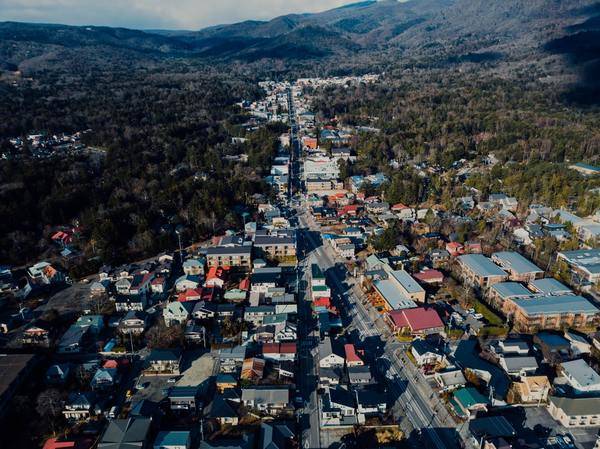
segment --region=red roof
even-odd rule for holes
[[[415,274],[414,275],[415,278],[421,281],[426,282],[439,281],[443,280],[444,276],[443,275],[440,271],[432,269],[428,269]]]
[[[246,291],[250,289],[250,278],[244,278],[239,284],[239,288],[240,290],[244,290]]]
[[[200,289],[187,289],[186,291],[179,293],[177,300],[181,302],[191,301],[200,299],[202,295],[202,293]]]
[[[59,442],[57,438],[49,438],[45,443],[43,447],[43,449],[55,449],[70,448],[74,448],[76,444],[74,441],[65,441]]]
[[[358,355],[356,352],[354,345],[349,343],[344,345],[345,356],[346,362],[362,362],[362,360]]]
[[[296,354],[297,350],[296,343],[290,342],[285,343],[267,343],[263,344],[263,354]]]
[[[436,311],[433,309],[420,307],[418,308],[396,310],[390,311],[388,314],[395,326],[401,328],[406,327],[410,328],[413,332],[428,330],[428,329],[443,328],[444,325]]]
[[[399,203],[394,205],[390,208],[393,210],[401,210],[409,208],[405,205],[401,203]]]
[[[326,297],[320,297],[316,299],[315,300],[313,303],[315,307],[329,307],[331,306],[331,302],[330,298]]]
[[[352,213],[355,214],[358,212],[359,205],[346,205],[339,210],[338,215],[339,216]]]
[[[111,360],[113,359],[105,361],[103,368],[118,368],[118,362],[115,360]]]

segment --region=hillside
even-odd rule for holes
[[[383,0],[362,2],[315,14],[295,14],[275,18],[269,21],[247,21],[230,25],[217,26],[194,32],[144,31],[102,27],[76,27],[60,25],[28,24],[10,22],[0,23],[0,70],[21,70],[25,72],[56,68],[76,60],[86,60],[90,66],[108,64],[146,65],[152,61],[162,61],[166,58],[181,58],[193,63],[229,63],[233,61],[248,63],[270,59],[285,63],[288,68],[306,61],[319,64],[323,71],[345,64],[351,68],[366,69],[372,64],[382,67],[400,63],[425,65],[435,67],[458,63],[503,63],[503,70],[508,73],[519,67],[543,67],[547,73],[560,73],[565,64],[575,66],[589,83],[597,79],[599,54],[597,34],[600,26],[600,4],[592,0],[507,0],[500,2],[481,0],[412,0],[405,2]],[[269,65],[259,64],[261,69]]]

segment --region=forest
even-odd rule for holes
[[[78,243],[85,256],[107,262],[115,262],[148,255],[175,246],[175,228],[183,229],[184,242],[189,243],[240,224],[242,212],[252,206],[255,194],[268,194],[269,190],[262,178],[277,148],[276,139],[282,131],[282,126],[272,125],[250,133],[242,125],[248,119],[235,104],[242,98],[256,98],[260,93],[254,80],[211,71],[166,64],[151,73],[147,70],[112,67],[75,76],[53,72],[36,74],[35,82],[3,92],[7,101],[0,102],[0,140],[6,145],[9,137],[22,136],[35,131],[53,133],[92,129],[84,138],[85,145],[105,151],[104,158],[81,156],[39,160],[0,161],[0,168],[0,255],[0,263],[20,264],[30,262],[40,255],[48,244],[48,230],[57,225],[79,225],[82,231]],[[246,136],[249,140],[243,145],[231,143],[231,136]],[[247,160],[223,157],[247,153]]]
[[[346,175],[384,171],[392,181],[384,187],[387,201],[415,204],[423,200],[426,194],[432,202],[450,203],[453,198],[467,194],[466,186],[476,188],[484,195],[502,190],[526,202],[538,202],[557,207],[570,207],[585,215],[600,207],[600,195],[590,191],[600,186],[599,179],[584,178],[568,168],[568,164],[576,162],[599,163],[600,147],[600,112],[596,109],[571,106],[564,103],[559,90],[530,78],[507,79],[495,78],[476,71],[468,73],[415,69],[415,73],[396,76],[388,75],[379,83],[348,88],[327,88],[316,93],[313,103],[320,119],[326,121],[332,120],[343,124],[375,126],[383,132],[361,134],[356,144],[357,162],[352,166],[342,165],[342,172]],[[461,160],[481,162],[491,152],[501,161],[492,171],[470,173],[466,183],[457,179],[457,162]],[[412,167],[419,163],[439,168],[428,187]],[[393,159],[402,167],[399,171],[389,165]]]

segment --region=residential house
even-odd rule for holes
[[[178,386],[178,385],[171,388],[169,392],[168,397],[170,408],[173,411],[195,412],[198,406],[199,388],[198,386]]]
[[[340,384],[340,378],[342,374],[341,372],[341,368],[320,368],[318,373],[319,377],[319,388],[332,387]]]
[[[177,349],[152,349],[152,350],[146,360],[147,364],[146,375],[180,375],[181,350]]]
[[[290,235],[256,235],[254,241],[254,248],[258,251],[259,257],[266,258],[270,260],[275,260],[281,262],[291,261],[296,259],[296,239],[293,233]]]
[[[190,449],[191,445],[191,433],[188,431],[160,431],[156,437],[153,444],[153,449]]]
[[[387,410],[387,402],[386,395],[373,388],[366,387],[359,389],[355,392],[357,408],[356,409],[359,423],[364,423],[367,417],[378,416],[383,416]]]
[[[265,343],[262,348],[263,356],[265,359],[277,361],[293,361],[296,359],[297,351],[296,342],[286,342],[284,343]]]
[[[183,275],[176,280],[174,284],[175,288],[178,293],[185,292],[189,290],[196,290],[200,288],[202,283],[203,278],[198,275]]]
[[[62,364],[55,364],[50,366],[46,372],[45,376],[45,380],[47,384],[52,385],[60,385],[65,383],[68,379],[71,372],[71,365],[66,363]]]
[[[443,273],[437,270],[433,269],[426,269],[422,271],[413,275],[413,277],[423,284],[432,285],[439,285],[444,281],[444,277]]]
[[[240,376],[240,379],[255,382],[261,380],[264,376],[264,371],[266,363],[264,359],[253,357],[244,359]]]
[[[600,392],[600,375],[582,359],[578,359],[571,361],[561,363],[561,370],[562,374],[566,379],[569,384],[577,393],[595,393]]]
[[[513,386],[518,397],[519,403],[535,403],[539,404],[547,401],[551,386],[549,379],[545,376],[526,376],[521,378],[519,382],[514,382]]]
[[[345,363],[345,359],[340,355],[334,351],[332,342],[330,337],[325,337],[318,347],[319,358],[319,368],[343,368]]]
[[[561,260],[565,262],[576,275],[581,279],[591,284],[598,284],[600,281],[600,248],[595,248],[593,249],[587,249],[559,252],[557,255],[557,260]]]
[[[217,311],[217,304],[213,302],[199,301],[194,303],[194,306],[192,312],[192,316],[196,319],[202,320],[205,319],[212,318],[216,315]]]
[[[453,367],[448,367],[446,370],[438,372],[434,374],[434,378],[440,389],[443,392],[453,391],[453,390],[464,387],[467,382],[465,377],[461,369],[457,369]]]
[[[284,449],[297,446],[293,440],[294,440],[296,433],[288,424],[268,423],[262,422],[259,433],[259,449]]]
[[[290,407],[290,391],[288,387],[284,386],[255,386],[255,387],[242,388],[242,403],[247,407],[255,409],[273,415],[288,410]]]
[[[456,414],[460,417],[471,419],[479,412],[487,412],[487,408],[489,403],[488,399],[473,387],[466,387],[456,390],[453,394],[450,402],[453,407]]]
[[[184,261],[182,265],[183,272],[187,276],[199,276],[205,274],[205,270],[203,261],[199,259],[191,258]]]
[[[183,302],[175,301],[167,304],[163,311],[163,318],[165,323],[168,327],[175,326],[180,326],[186,323],[191,313],[195,306],[192,302]]]
[[[71,421],[80,421],[87,420],[92,414],[96,398],[94,392],[71,392],[69,395],[67,400],[64,405],[62,413],[66,420]]]
[[[411,352],[418,366],[431,365],[435,365],[443,363],[446,359],[445,354],[436,347],[424,340],[420,339],[417,339],[412,341]]]
[[[246,347],[241,345],[230,348],[224,348],[220,349],[219,354],[219,363],[220,371],[224,373],[230,373],[236,371],[237,368],[242,366],[243,363],[246,358]]]
[[[275,306],[269,305],[261,305],[259,306],[250,306],[245,308],[244,313],[244,320],[249,322],[257,326],[263,325],[264,318],[271,315],[275,315]]]
[[[548,410],[551,416],[566,428],[589,427],[597,427],[600,423],[600,400],[595,397],[573,398],[552,396],[549,400]]]
[[[237,411],[239,404],[226,398],[223,394],[215,394],[213,399],[205,411],[205,415],[211,419],[215,419],[220,425],[228,425],[237,426],[239,422],[239,416]]]
[[[215,381],[217,390],[221,393],[228,389],[235,388],[237,387],[237,382],[236,378],[232,374],[224,373],[219,373],[216,377]]]
[[[150,430],[151,422],[151,418],[129,418],[125,419],[114,419],[108,422],[108,426],[101,437],[98,443],[98,449],[121,449],[138,448],[142,449],[146,447]]]
[[[499,365],[509,376],[521,378],[536,372],[539,367],[535,357],[527,356],[504,356],[499,358]]]
[[[60,340],[57,346],[57,351],[59,354],[76,353],[81,352],[83,346],[87,335],[89,331],[89,327],[82,327],[71,325],[63,335]]]
[[[356,365],[347,367],[348,377],[350,385],[354,386],[359,385],[364,385],[369,384],[373,382],[373,378],[369,367],[364,365]]]
[[[335,388],[326,388],[320,399],[321,401],[321,424],[324,426],[335,426],[348,423],[356,424],[356,410],[355,399],[350,391],[338,386]]]
[[[130,310],[120,321],[118,327],[119,332],[123,335],[131,335],[135,336],[140,335],[144,332],[148,324],[148,316],[146,312],[135,310]]]
[[[105,390],[113,388],[118,382],[119,375],[118,374],[117,368],[99,368],[94,375],[90,383],[92,389],[97,390]]]
[[[361,357],[357,354],[356,350],[353,344],[349,343],[344,345],[345,361],[347,367],[360,366],[364,366],[364,362]]]

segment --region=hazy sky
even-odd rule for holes
[[[55,23],[78,25],[102,25],[146,29],[197,29],[216,24],[231,23],[249,19],[269,19],[283,14],[320,11],[355,2],[356,0],[0,0],[0,21],[17,21]]]

